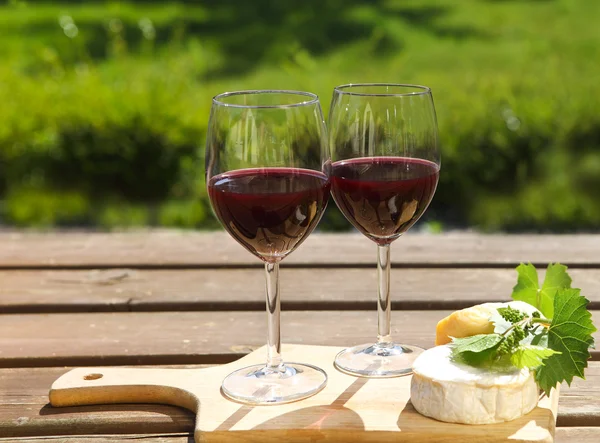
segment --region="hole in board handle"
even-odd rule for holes
[[[91,380],[95,380],[99,379],[103,377],[103,374],[96,373],[92,373],[84,376],[83,379],[87,381]]]

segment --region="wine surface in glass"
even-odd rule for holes
[[[332,164],[331,183],[332,193],[337,205],[351,223],[362,233],[381,245],[389,243],[406,231],[419,219],[433,198],[439,177],[439,166],[433,162],[415,158],[393,157],[366,157],[339,161]]]
[[[240,243],[251,252],[267,262],[280,260],[294,250],[316,226],[327,203],[330,189],[330,183],[326,175],[321,172],[297,168],[272,168],[262,168],[235,170],[213,176],[208,183],[208,192],[216,214],[227,231]]]

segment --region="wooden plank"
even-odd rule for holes
[[[588,367],[585,371],[586,379],[574,378],[570,387],[565,384],[561,387],[557,422],[557,426],[562,427],[584,427],[589,426],[600,427],[600,361],[593,361],[588,363]]]
[[[29,271],[0,271],[0,313],[72,312],[152,311],[264,310],[264,274],[258,269],[141,270],[123,269],[105,270]],[[506,269],[410,269],[392,269],[391,279],[393,309],[459,309],[483,302],[508,300],[516,280],[516,271]],[[285,310],[367,310],[375,308],[376,269],[298,269],[288,268],[281,271],[282,305]],[[575,283],[591,301],[590,309],[600,309],[600,270],[576,269],[570,272]]]
[[[50,436],[34,438],[10,439],[16,443],[34,443],[42,441],[47,442],[58,442],[81,443],[103,441],[114,443],[129,443],[132,441],[142,441],[150,443],[193,443],[193,439],[191,435],[187,434],[177,434],[173,435],[96,435],[74,436]],[[600,428],[586,428],[556,428],[555,443],[598,443],[600,440]],[[5,441],[1,437],[0,441]]]
[[[0,367],[78,365],[222,363],[231,360],[265,343],[265,314],[261,312],[159,312],[153,313],[34,314],[8,314],[0,316]],[[290,311],[282,313],[282,334],[284,342],[291,343],[339,346],[354,345],[372,341],[376,337],[377,319],[375,310],[365,311]],[[436,323],[452,311],[395,311],[392,322],[394,336],[407,343],[428,347],[433,346]],[[595,323],[600,325],[600,311],[592,311]],[[598,351],[593,350],[594,359],[599,357]],[[600,340],[600,333],[595,333],[596,341]]]
[[[135,434],[127,435],[121,434],[105,435],[55,435],[39,436],[31,438],[4,438],[0,437],[0,442],[10,441],[17,443],[56,442],[82,443],[93,442],[129,443],[137,441],[141,441],[151,443],[194,443],[193,435],[186,433],[178,433],[176,434]]]
[[[9,314],[0,316],[0,366],[45,365],[132,364],[222,363],[237,358],[251,350],[264,345],[266,338],[265,312],[158,312],[154,313],[35,314]],[[282,312],[282,335],[284,341],[298,343],[332,345],[358,344],[376,339],[377,319],[376,310],[366,311],[306,311]],[[433,344],[436,323],[450,311],[399,311],[394,314],[395,331],[398,337],[401,333],[407,342],[429,347]]]
[[[91,434],[165,433],[186,432],[193,430],[193,414],[184,409],[171,406],[146,404],[140,405],[84,406],[86,407],[57,409],[48,405],[48,391],[54,380],[67,371],[67,368],[29,368],[13,370],[0,369],[0,436],[16,437],[46,435]]]
[[[14,439],[9,440],[17,443],[56,442],[83,443],[90,442],[105,441],[113,443],[129,443],[133,441],[142,441],[150,443],[193,443],[193,439],[191,435],[187,434],[172,434],[170,435],[96,435],[74,436],[50,436],[34,438]],[[556,428],[555,443],[598,443],[600,440],[600,428],[586,428]],[[0,441],[7,441],[1,438]]]
[[[241,247],[228,235],[222,232],[167,231],[104,233],[0,233],[0,267],[8,268],[31,267],[37,268],[139,267],[171,267],[260,266],[259,260]],[[438,235],[410,233],[394,243],[392,257],[394,263],[405,266],[468,267],[513,267],[524,260],[544,265],[553,260],[581,267],[600,267],[600,235],[486,235],[461,232]],[[284,261],[289,266],[321,267],[326,266],[374,266],[376,253],[375,245],[359,233],[339,234],[312,234],[302,246]]]
[[[133,441],[142,441],[150,443],[193,443],[193,437],[189,434],[173,434],[171,435],[95,435],[73,436],[49,436],[33,438],[13,439],[9,440],[18,443],[57,442],[81,443],[103,441],[114,443],[129,443]],[[561,428],[556,428],[555,443],[598,443],[600,440],[600,428]],[[9,441],[4,439],[0,438],[0,441]]]
[[[588,362],[588,367],[585,371],[586,379],[574,378],[570,387],[563,383],[561,390],[557,422],[557,426],[580,427],[592,426],[600,428],[600,362],[596,361]]]
[[[596,443],[600,442],[600,428],[593,427],[565,428],[560,427],[556,429],[555,438],[555,443]]]
[[[53,381],[70,368],[34,368],[0,369],[0,436],[16,436],[83,434],[89,433],[108,434],[119,433],[124,434],[141,432],[140,423],[144,423],[143,431],[149,434],[155,433],[190,432],[193,428],[193,415],[182,408],[159,405],[116,405],[99,407],[89,406],[56,410],[48,406],[48,390]],[[600,426],[600,362],[590,362],[590,367],[586,370],[587,380],[575,379],[570,388],[562,386],[559,405],[558,426]],[[200,366],[186,366],[191,368]]]

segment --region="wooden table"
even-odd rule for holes
[[[265,343],[264,281],[260,263],[224,233],[157,231],[109,234],[71,233],[49,234],[0,232],[0,440],[21,441],[105,441],[189,442],[193,416],[183,409],[159,405],[125,405],[54,409],[48,405],[48,387],[70,367],[85,365],[212,365],[231,361]],[[485,301],[508,300],[517,277],[513,267],[526,260],[540,267],[554,260],[569,265],[574,282],[591,301],[595,324],[600,325],[600,235],[513,236],[452,233],[443,235],[409,234],[392,245],[393,330],[396,338],[426,347],[432,347],[436,322],[453,310]],[[375,245],[358,234],[315,234],[283,263],[281,274],[284,342],[346,346],[372,340],[376,333]],[[600,443],[600,350],[594,350],[585,382],[579,379],[561,392],[557,434],[558,442]]]

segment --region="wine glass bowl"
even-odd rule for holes
[[[335,162],[332,169],[333,196],[341,211],[359,231],[380,245],[388,244],[410,228],[423,214],[434,194],[438,180],[439,170],[436,164],[425,160],[382,156],[384,157],[366,157]]]
[[[395,84],[356,84],[335,87],[329,119],[331,159],[331,192],[339,209],[355,228],[378,245],[378,322],[379,332],[377,342],[346,349],[337,356],[335,362],[337,368],[350,374],[371,377],[391,377],[410,373],[413,361],[422,349],[415,346],[396,344],[391,339],[390,244],[416,223],[426,210],[434,195],[439,178],[440,158],[435,110],[430,89],[423,86]]]
[[[222,391],[229,398],[246,404],[280,404],[305,398],[321,390],[326,385],[327,377],[324,371],[311,365],[283,362],[280,350],[280,325],[279,262],[296,249],[316,227],[326,207],[330,191],[330,160],[324,121],[318,97],[310,93],[294,91],[242,91],[218,95],[213,100],[207,138],[206,167],[208,195],[215,214],[227,232],[247,250],[265,262],[268,324],[267,363],[244,368],[229,375],[223,382]]]

